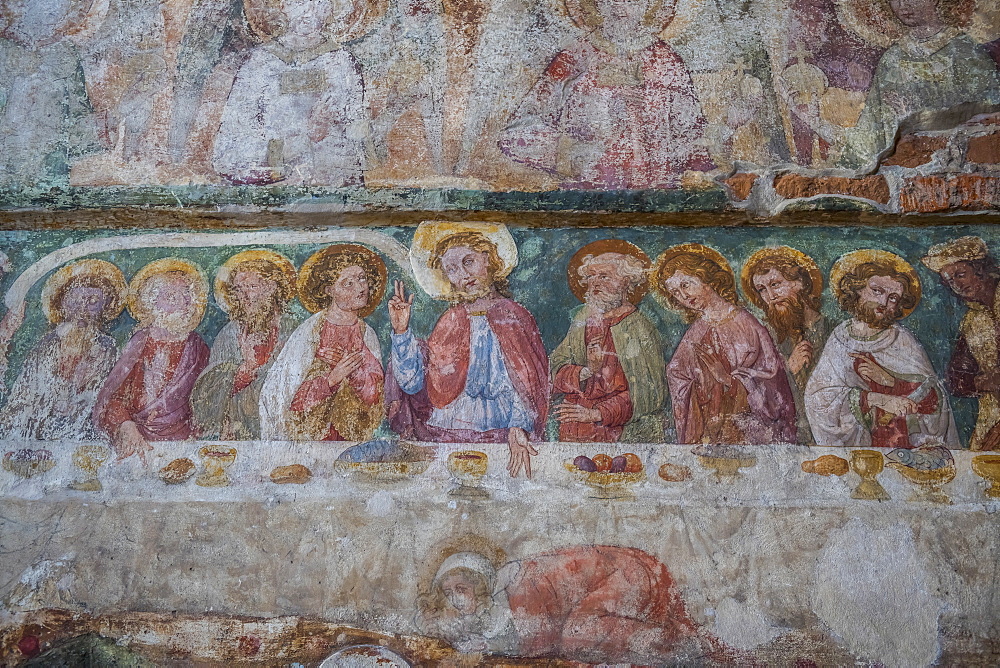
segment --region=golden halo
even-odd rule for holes
[[[586,287],[582,282],[579,270],[587,256],[596,256],[608,253],[616,253],[633,257],[639,260],[647,272],[651,265],[651,261],[647,254],[632,243],[618,239],[605,239],[592,242],[579,249],[572,257],[567,269],[567,278],[572,291],[579,301],[585,302]],[[631,289],[627,297],[628,301],[633,304],[638,304],[648,292],[648,280]]]
[[[653,287],[660,293],[664,292],[663,283],[668,277],[661,275],[666,265],[677,256],[686,254],[702,257],[714,263],[732,276],[735,283],[735,275],[729,263],[723,255],[714,249],[697,243],[685,243],[666,249],[658,258],[653,273]]]
[[[375,311],[384,296],[387,282],[387,271],[385,263],[378,254],[364,246],[353,244],[335,244],[317,251],[306,260],[298,274],[297,287],[300,301],[310,312],[315,313],[328,307],[330,298],[320,290],[325,287],[326,283],[319,284],[315,281],[325,280],[321,274],[314,279],[314,274],[317,270],[342,269],[355,264],[365,270],[372,288],[368,304],[364,309],[358,312],[359,317],[366,317]]]
[[[102,320],[107,323],[117,317],[122,311],[125,305],[125,295],[127,288],[124,276],[119,268],[110,262],[94,259],[86,259],[61,267],[47,280],[42,290],[41,297],[44,314],[50,323],[57,324],[62,321],[62,315],[54,306],[52,302],[61,289],[72,280],[86,276],[105,279],[114,289],[102,314]]]
[[[323,34],[332,41],[340,44],[360,38],[372,29],[374,23],[384,15],[388,6],[388,0],[355,0],[350,12],[332,12],[322,29]],[[282,10],[283,0],[244,0],[244,15],[252,32],[265,42],[287,33],[287,19]]]
[[[665,39],[662,34],[669,30],[674,34],[673,25],[674,21],[680,19],[681,28],[687,27],[693,15],[699,11],[704,0],[653,0],[644,18],[644,23],[651,28],[651,32]],[[575,25],[584,30],[594,30],[601,26],[602,20],[595,0],[564,0],[566,12]]]
[[[449,237],[459,234],[472,232],[479,234],[494,244],[503,265],[495,277],[506,278],[518,263],[518,253],[516,245],[507,227],[501,223],[432,221],[425,221],[420,224],[415,232],[410,251],[410,260],[416,281],[428,295],[435,299],[446,299],[451,292],[451,284],[440,270],[432,269],[430,265],[432,256],[440,242]]]
[[[843,255],[834,263],[830,276],[830,285],[839,302],[843,293],[840,286],[842,280],[845,275],[855,270],[860,264],[873,263],[887,267],[900,274],[905,274],[910,278],[915,290],[915,301],[913,307],[903,310],[903,317],[908,316],[918,305],[922,296],[922,287],[918,276],[912,265],[898,255],[887,251],[871,249],[861,249]]]
[[[187,261],[176,258],[163,258],[154,261],[141,268],[133,277],[129,285],[127,304],[130,314],[143,326],[148,325],[152,318],[152,313],[142,301],[141,292],[148,280],[156,276],[171,272],[177,272],[182,273],[189,277],[196,291],[194,302],[195,308],[189,326],[192,330],[200,323],[206,308],[208,293],[208,284],[202,271],[195,265]]]
[[[241,264],[251,261],[264,261],[272,263],[281,271],[284,279],[279,286],[286,301],[292,299],[296,293],[297,273],[293,264],[288,258],[277,252],[265,249],[253,249],[240,252],[228,259],[217,271],[214,283],[214,297],[216,302],[224,312],[229,313],[231,307],[224,290]]]
[[[752,278],[757,273],[757,267],[763,262],[773,260],[783,260],[797,265],[806,270],[812,281],[812,296],[817,299],[821,296],[823,288],[823,275],[813,258],[796,249],[784,246],[759,249],[743,265],[741,271],[741,286],[746,297],[756,308],[766,311],[766,306],[753,285]]]

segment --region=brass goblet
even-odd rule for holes
[[[447,460],[447,467],[452,476],[459,482],[459,486],[449,491],[449,496],[466,499],[485,499],[490,498],[490,493],[477,485],[486,474],[488,461],[487,453],[471,451],[458,451],[450,453]]]
[[[237,450],[231,447],[213,446],[206,446],[199,449],[199,456],[204,460],[204,471],[195,480],[196,484],[205,487],[222,487],[231,484],[226,471],[235,461]]]
[[[1000,455],[995,454],[973,456],[972,463],[972,468],[975,473],[991,484],[984,490],[984,494],[988,497],[994,499],[1000,499]]]
[[[865,500],[888,500],[892,498],[875,478],[884,470],[884,461],[882,453],[874,450],[853,450],[851,454],[851,467],[862,479],[860,483],[852,493],[850,498]]]
[[[70,483],[68,488],[79,491],[100,491],[104,488],[97,476],[98,470],[110,458],[110,452],[108,448],[102,445],[82,445],[75,450],[72,456],[72,461],[75,466],[84,472],[86,478]]]

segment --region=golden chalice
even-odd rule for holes
[[[979,476],[983,478],[991,484],[984,492],[987,497],[995,499],[1000,499],[1000,455],[996,454],[974,456],[972,460],[972,469]]]
[[[923,470],[911,467],[898,462],[890,462],[889,466],[896,470],[908,480],[918,486],[918,491],[911,496],[909,501],[923,501],[942,504],[951,504],[952,502],[949,496],[942,492],[942,486],[952,481],[956,476],[956,468],[954,463],[935,469]]]
[[[447,469],[460,485],[449,492],[449,496],[466,499],[485,499],[490,497],[489,492],[479,487],[480,482],[487,472],[488,457],[485,453],[478,451],[457,451],[449,454],[447,461]]]
[[[853,450],[851,454],[851,467],[862,479],[860,483],[852,493],[851,498],[866,500],[890,500],[890,496],[875,478],[884,470],[884,461],[882,453],[874,450]]]
[[[222,487],[231,484],[226,471],[235,461],[237,454],[237,450],[231,447],[213,446],[203,446],[198,453],[204,463],[204,471],[195,480],[196,484],[205,487]]]
[[[70,483],[69,488],[78,491],[100,491],[104,488],[97,476],[98,469],[110,458],[110,452],[108,448],[102,445],[82,445],[75,450],[72,456],[72,461],[75,466],[84,472],[86,478]]]

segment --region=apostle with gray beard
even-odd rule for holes
[[[562,401],[554,411],[559,424],[559,440],[578,442],[662,442],[664,437],[663,405],[666,397],[665,362],[659,337],[654,326],[636,307],[646,292],[649,258],[633,244],[619,240],[603,240],[589,244],[576,253],[569,266],[568,277],[573,293],[585,303],[574,315],[569,332],[550,357],[554,392],[561,395]]]

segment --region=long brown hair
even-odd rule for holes
[[[724,300],[734,305],[740,305],[736,290],[735,279],[732,273],[714,261],[701,255],[692,253],[678,253],[659,268],[658,276],[661,283],[660,290],[672,308],[682,313],[686,322],[691,323],[698,319],[698,313],[682,305],[677,301],[666,287],[666,280],[679,271],[697,278],[710,287]]]
[[[910,276],[896,271],[880,263],[872,262],[866,262],[858,265],[850,272],[846,274],[840,279],[838,300],[841,309],[849,313],[855,313],[860,300],[860,292],[873,276],[886,276],[900,283],[903,287],[903,294],[897,306],[901,312],[907,312],[915,307],[917,303],[917,294],[916,289]]]

